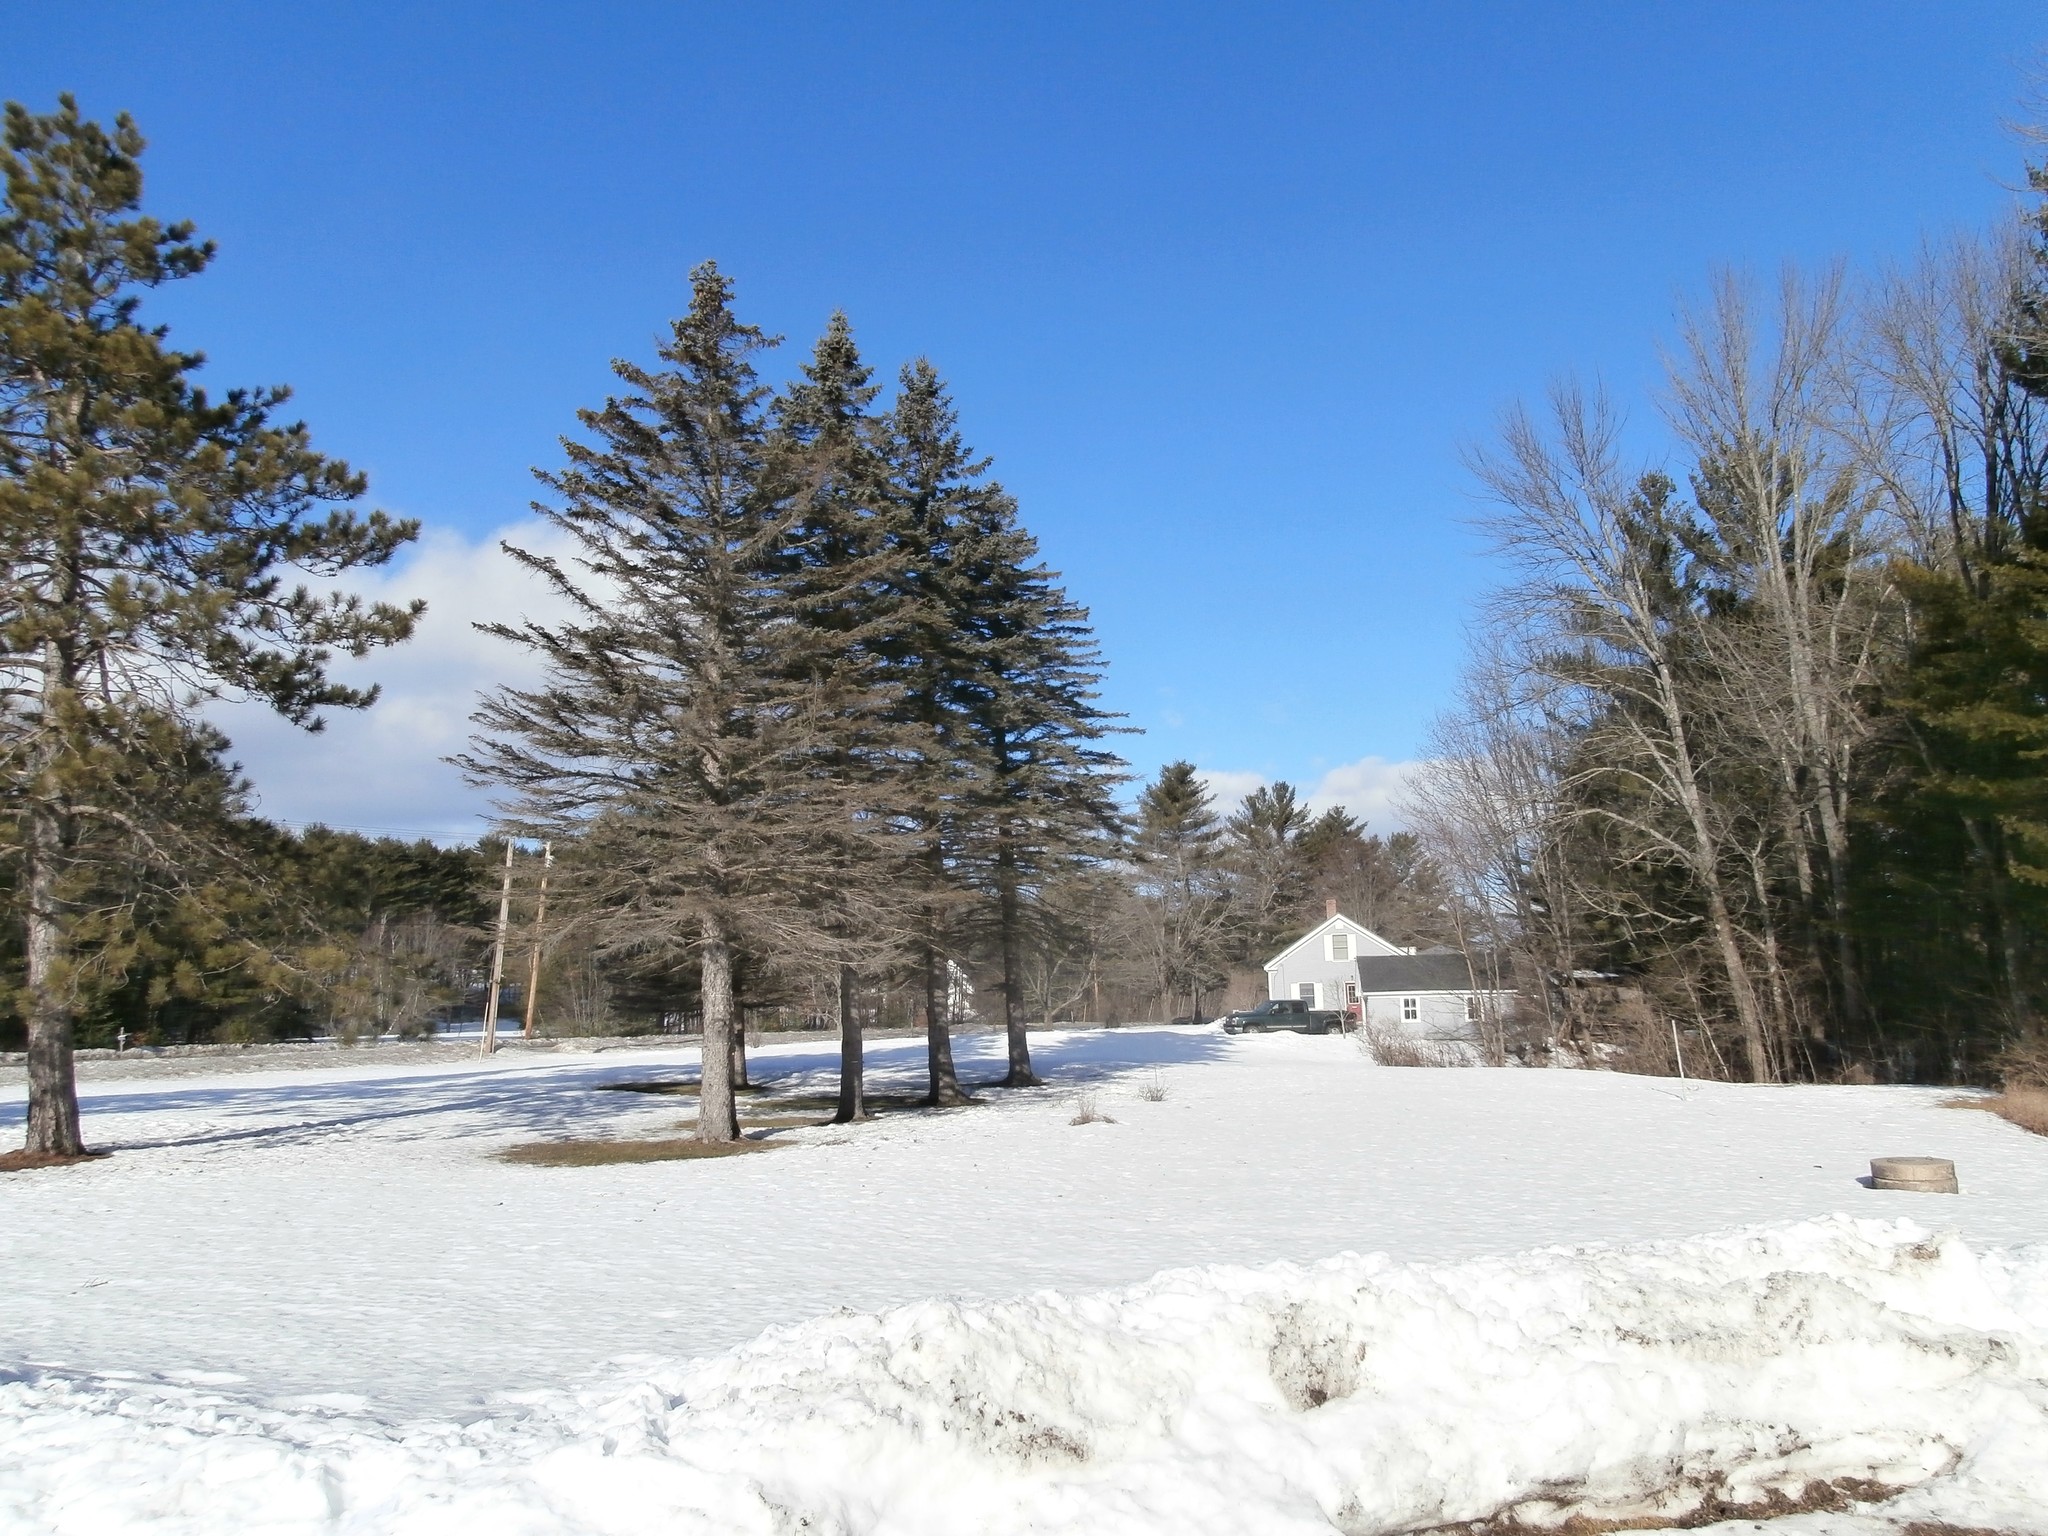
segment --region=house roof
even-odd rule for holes
[[[1474,973],[1485,974],[1485,963],[1477,957],[1469,966],[1465,954],[1443,950],[1412,955],[1364,956],[1357,961],[1361,992],[1369,994],[1443,992],[1465,993],[1474,990]]]
[[[1264,963],[1264,969],[1271,970],[1307,944],[1340,925],[1355,931],[1369,940],[1384,947],[1389,951],[1398,952],[1398,946],[1393,945],[1375,932],[1339,913],[1324,920],[1312,928],[1301,937]]]

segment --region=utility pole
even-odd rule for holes
[[[541,963],[543,935],[548,886],[548,874],[552,863],[551,842],[543,842],[543,867],[540,879],[532,935],[528,980],[525,998],[522,1037],[532,1037],[536,1015],[537,995]]]
[[[480,1055],[487,1057],[494,1053],[495,1048],[508,925],[514,844],[508,836],[501,886],[501,896],[495,929],[489,985],[485,1008],[484,1027]]]

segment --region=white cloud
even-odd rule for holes
[[[1337,805],[1381,834],[1400,829],[1399,793],[1424,765],[1420,760],[1390,761],[1373,755],[1328,769],[1306,797],[1310,810],[1318,812]]]
[[[1337,805],[1381,834],[1401,829],[1399,797],[1403,787],[1424,764],[1417,760],[1393,761],[1376,756],[1369,756],[1327,769],[1304,796],[1305,803],[1315,814]],[[1248,794],[1273,782],[1269,776],[1249,770],[1205,769],[1198,774],[1211,793],[1220,812],[1229,813]]]
[[[332,711],[325,732],[308,736],[255,705],[231,705],[213,711],[256,789],[260,814],[294,824],[316,822],[368,831],[462,839],[478,836],[490,819],[489,793],[470,787],[443,758],[465,746],[478,694],[496,686],[537,682],[540,670],[529,652],[474,631],[476,619],[562,618],[563,604],[501,552],[501,539],[546,555],[567,556],[566,540],[548,526],[526,519],[473,541],[449,532],[431,532],[391,567],[346,583],[368,598],[398,601],[423,596],[429,608],[411,642],[358,661],[340,660],[333,670],[341,681],[382,684],[384,696],[368,712]],[[1370,756],[1326,770],[1304,796],[1313,812],[1338,804],[1382,834],[1399,828],[1398,792],[1422,764]],[[1251,770],[1202,769],[1200,775],[1221,814],[1233,811],[1246,794],[1271,782],[1270,776]]]
[[[1265,776],[1256,772],[1236,770],[1198,770],[1197,776],[1211,795],[1215,807],[1220,814],[1228,814],[1234,811],[1245,796],[1267,785],[1269,781]]]
[[[501,538],[540,553],[565,555],[564,539],[548,526],[525,520],[473,542],[453,533],[430,533],[389,568],[347,581],[349,590],[390,602],[425,597],[429,607],[411,642],[358,660],[340,659],[332,670],[342,682],[382,684],[383,696],[367,711],[330,711],[326,731],[311,736],[253,704],[230,705],[212,712],[254,784],[261,814],[284,821],[464,839],[481,833],[489,816],[488,795],[464,784],[458,771],[441,759],[465,746],[478,693],[501,684],[537,681],[539,669],[528,651],[476,632],[474,620],[560,617],[564,605],[501,551]]]

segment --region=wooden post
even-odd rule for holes
[[[543,934],[548,885],[548,872],[551,868],[551,842],[543,842],[543,865],[539,885],[532,937],[528,980],[524,1005],[522,1036],[528,1038],[532,1037],[536,1015],[537,993],[541,962]]]
[[[495,1052],[500,990],[502,985],[507,934],[514,848],[512,840],[508,836],[501,886],[501,896],[495,929],[489,985],[485,1008],[484,1029],[479,1055],[487,1057]]]
[[[1686,1079],[1678,1026],[1674,1015],[1668,1019],[1671,1031],[1677,1068],[1677,1075],[1681,1081]]]

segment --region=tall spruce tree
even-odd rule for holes
[[[1106,855],[1119,821],[1114,795],[1122,779],[1120,758],[1096,745],[1113,729],[1113,718],[1096,704],[1101,668],[1085,610],[1074,604],[1038,558],[1036,542],[1017,522],[1015,500],[991,481],[964,506],[957,564],[966,580],[956,589],[970,600],[953,624],[964,669],[959,680],[965,735],[979,765],[963,821],[963,865],[967,880],[985,896],[996,955],[1007,1045],[1006,1087],[1035,1084],[1023,1009],[1021,964],[1028,905],[1049,877]]]
[[[1237,959],[1247,963],[1264,958],[1291,930],[1304,899],[1305,875],[1300,840],[1311,819],[1294,786],[1284,781],[1254,789],[1224,824],[1229,854],[1235,872],[1240,942]]]
[[[987,467],[966,448],[942,383],[932,366],[922,361],[904,367],[884,431],[886,504],[894,566],[890,631],[881,643],[896,693],[893,714],[911,744],[899,781],[900,807],[916,841],[912,867],[912,949],[926,1027],[930,1102],[943,1106],[966,1102],[951,1052],[950,1023],[956,926],[972,898],[962,879],[965,836],[984,770],[969,723],[964,678],[971,673],[970,638],[960,627],[960,618],[975,601],[962,543]]]
[[[1016,501],[988,472],[991,461],[968,448],[941,378],[922,359],[904,369],[888,435],[897,590],[888,623],[911,754],[905,805],[922,838],[919,959],[928,1028],[931,1092],[935,1104],[960,1100],[941,997],[950,992],[951,953],[974,928],[992,936],[1007,1041],[1008,1087],[1034,1083],[1023,1009],[1021,950],[1032,896],[1045,879],[1076,861],[1100,855],[1115,824],[1120,760],[1096,745],[1114,726],[1095,701],[1100,668],[1084,610],[1071,602],[1017,518]]]
[[[1132,848],[1146,913],[1152,959],[1163,1001],[1170,1009],[1177,995],[1186,994],[1197,1011],[1202,993],[1221,979],[1221,961],[1230,915],[1222,829],[1208,790],[1189,761],[1167,763],[1140,795]]]
[[[660,369],[614,363],[627,392],[579,416],[591,441],[564,441],[568,466],[539,476],[554,496],[535,510],[576,545],[575,565],[508,545],[508,552],[573,606],[565,623],[487,624],[485,630],[535,650],[548,670],[541,687],[497,690],[480,705],[474,749],[459,760],[473,780],[505,789],[508,831],[559,838],[581,834],[572,909],[606,952],[698,968],[704,1022],[698,1139],[720,1143],[738,1138],[733,1072],[735,966],[815,965],[848,952],[838,913],[854,846],[875,833],[847,762],[869,751],[880,702],[840,629],[819,619],[839,601],[823,578],[832,560],[806,543],[813,506],[775,465],[769,415],[753,359],[772,342],[732,314],[730,282],[709,262],[692,273],[692,305],[659,348]]]
[[[226,695],[261,700],[294,723],[318,730],[323,709],[366,707],[376,694],[334,683],[326,668],[335,649],[357,656],[407,637],[419,612],[285,583],[288,568],[326,577],[385,562],[416,533],[416,524],[342,510],[365,492],[364,478],[312,448],[306,427],[274,419],[290,394],[280,387],[210,397],[190,379],[202,361],[138,319],[142,292],[202,272],[214,253],[190,228],[141,215],[143,137],[125,114],[111,132],[83,118],[67,95],[53,115],[6,106],[0,261],[0,782],[5,782],[7,852],[20,862],[29,1083],[26,1151],[55,1158],[83,1152],[73,1069],[73,943],[81,862],[99,853],[170,871],[189,860],[203,830],[175,822],[181,796],[164,792],[192,758],[195,706]]]
[[[833,666],[860,668],[877,704],[895,701],[883,672],[889,641],[901,627],[893,621],[903,601],[886,494],[884,426],[872,410],[878,392],[843,313],[835,313],[798,377],[774,403],[769,463],[795,507],[797,542],[790,589],[807,622],[831,633]],[[865,838],[833,841],[828,849],[846,860],[826,918],[843,945],[833,977],[840,1042],[839,1123],[865,1119],[863,1039],[855,998],[859,973],[885,965],[899,949],[907,926],[903,897],[911,883],[887,844],[904,822],[895,794],[903,765],[913,757],[917,734],[900,719],[869,722],[859,751],[843,751],[834,766],[868,831]]]

